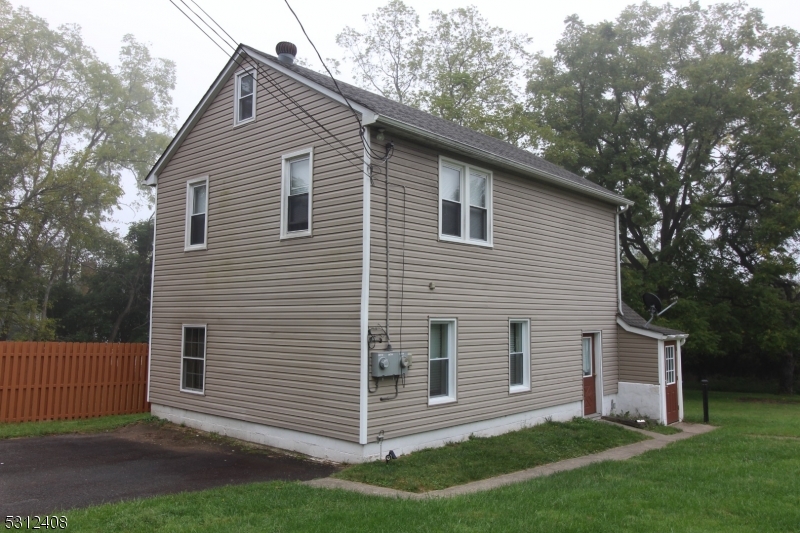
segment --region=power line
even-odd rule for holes
[[[313,48],[324,68],[336,87],[337,92],[342,96],[359,124],[360,129],[364,127],[357,113],[353,108],[346,96],[342,92],[336,79],[332,75],[318,50],[309,36],[299,18],[287,0],[284,0],[287,6],[297,21],[306,38]]]
[[[323,125],[279,86],[269,75],[266,70],[262,70],[258,61],[251,57],[246,50],[242,49],[247,58],[248,64],[252,64],[258,73],[263,75],[274,89],[279,92],[305,114],[320,128],[352,154],[354,158],[364,164],[363,158],[346,145]],[[335,151],[347,161],[361,172],[363,172],[362,166],[353,162],[351,158],[343,154],[315,129],[307,123],[279,98],[276,98],[282,106],[288,110],[301,123],[314,132],[327,146]],[[172,0],[169,1],[188,19],[212,42],[227,56],[228,52],[191,17]],[[196,17],[219,36],[225,44],[236,51],[239,47],[234,47],[215,31],[208,22],[201,18],[184,2],[180,0]],[[256,84],[268,93],[272,92],[256,77]],[[243,67],[243,63],[234,56],[233,60],[239,67]],[[214,22],[226,35],[231,36],[219,24]],[[198,6],[201,11],[205,12]]]
[[[310,38],[298,16],[289,3],[288,0],[284,0],[287,6],[295,18],[309,43],[312,47],[317,55],[323,67],[332,81],[337,91],[350,109],[359,125],[359,134],[365,149],[369,150],[371,154],[377,158],[378,153],[373,151],[364,138],[365,129],[359,116],[350,103],[349,99],[346,97],[339,86],[338,82],[333,76],[314,43]],[[392,154],[386,153],[381,159],[386,158],[386,160],[390,159]]]

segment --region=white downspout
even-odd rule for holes
[[[157,214],[157,176],[155,179],[154,194],[153,233],[152,262],[151,269],[150,313],[149,320],[148,347],[148,360],[146,391],[146,400],[150,403],[150,377],[151,371],[153,327],[154,285],[155,279],[154,272],[155,274],[156,244]]]
[[[618,306],[618,311],[621,316],[622,312],[621,281],[621,257],[619,231],[619,216],[628,209],[627,205],[619,207],[616,212],[615,219],[615,231],[616,253],[617,286]]]

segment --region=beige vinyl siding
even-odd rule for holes
[[[400,333],[403,242],[403,193],[400,187],[391,187],[391,334],[394,348],[413,352],[413,366],[396,400],[380,402],[379,397],[393,395],[393,384],[384,379],[377,392],[369,396],[369,441],[382,429],[388,438],[466,423],[582,400],[581,332],[602,332],[604,394],[617,393],[617,366],[615,206],[493,169],[493,248],[438,241],[438,178],[440,155],[492,170],[492,166],[395,138],[396,150],[389,169],[392,183],[406,186],[405,272],[402,338]],[[457,318],[457,403],[428,406],[428,318]],[[372,189],[371,224],[370,326],[385,325],[385,259],[383,174]],[[509,394],[508,318],[525,318],[531,320],[531,392]]]
[[[659,384],[658,365],[658,340],[628,332],[618,326],[619,352],[619,380],[625,382],[652,384]]]
[[[359,163],[347,162],[277,101],[284,96],[276,96],[258,85],[256,120],[234,128],[233,75],[159,176],[153,312],[153,330],[150,398],[153,403],[357,442],[359,426],[360,310],[362,266],[362,176]],[[312,236],[280,241],[281,155],[310,147],[314,147]],[[360,157],[362,149],[354,116],[343,106],[273,71],[283,88]],[[207,358],[204,396],[179,392],[181,324],[207,324]],[[184,252],[186,180],[208,174],[208,250]],[[347,150],[332,140],[339,152]],[[268,87],[262,73],[257,78]]]

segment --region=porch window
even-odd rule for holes
[[[675,346],[669,345],[664,347],[665,354],[666,385],[674,384],[676,382],[675,359]]]

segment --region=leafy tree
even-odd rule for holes
[[[114,234],[106,234],[101,249],[81,265],[80,271],[72,282],[60,283],[54,287],[50,316],[56,321],[55,336],[61,340],[88,342],[144,342],[148,340],[153,239],[153,225],[151,219],[131,224],[125,238],[121,240]]]
[[[400,0],[391,0],[386,6],[378,8],[374,14],[362,16],[368,28],[363,33],[349,26],[336,36],[337,45],[345,49],[347,59],[355,64],[354,73],[361,85],[382,95],[404,104],[413,105],[418,104],[424,41],[419,25],[419,17],[413,8],[407,6]]]
[[[489,24],[474,6],[455,9],[447,13],[437,10],[429,15],[429,29],[421,28],[416,11],[399,0],[391,0],[387,5],[364,17],[367,28],[362,32],[347,26],[337,37],[337,43],[345,49],[347,58],[354,66],[355,77],[362,86],[403,103],[414,106],[467,127],[522,145],[526,143],[530,124],[524,111],[519,73],[524,70],[530,58],[526,49],[531,39]]]
[[[142,178],[168,142],[176,114],[169,95],[175,84],[175,67],[171,61],[151,58],[148,49],[129,35],[125,36],[116,68],[101,62],[82,41],[77,26],[63,26],[56,30],[24,8],[13,9],[7,0],[0,0],[0,200],[0,262],[0,339],[45,339],[54,336],[53,325],[47,314],[52,286],[71,280],[90,249],[96,249],[105,236],[100,224],[121,196],[120,175],[127,170]]]
[[[577,16],[569,17],[554,57],[536,56],[528,84],[529,106],[537,121],[540,146],[547,158],[636,201],[621,217],[621,243],[627,275],[626,297],[634,301],[642,289],[653,290],[663,298],[679,296],[693,300],[676,306],[674,323],[691,325],[692,336],[687,346],[696,361],[737,350],[781,359],[784,390],[790,391],[798,336],[797,238],[800,231],[800,92],[797,67],[800,35],[792,29],[765,25],[761,12],[741,4],[715,4],[704,9],[695,1],[684,7],[642,5],[627,7],[615,21],[586,26]]]

